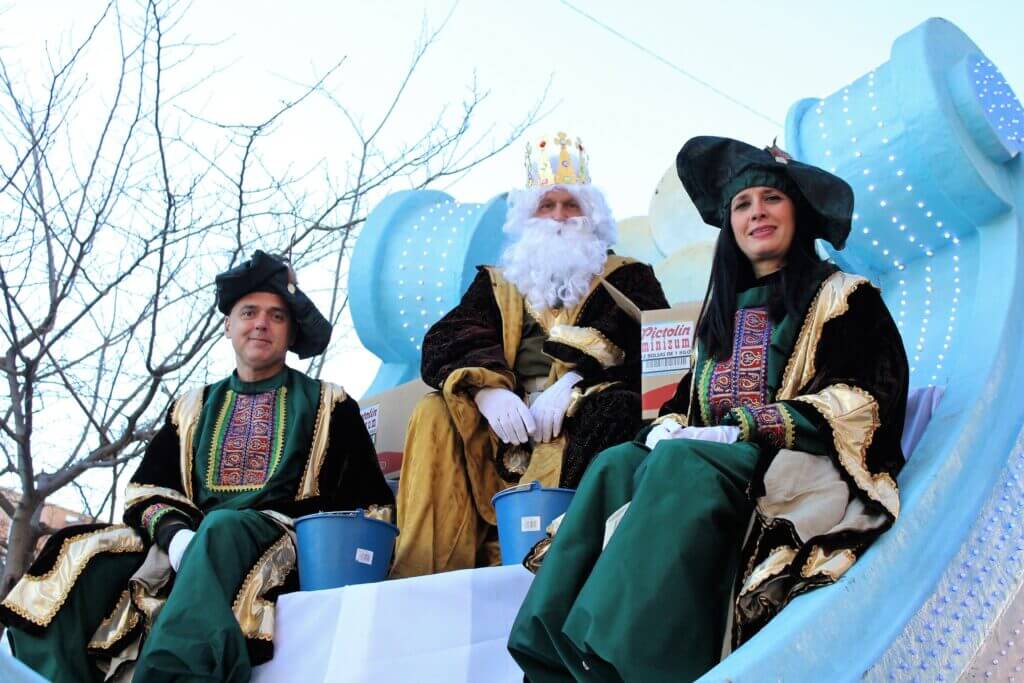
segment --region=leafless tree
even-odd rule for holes
[[[214,273],[236,264],[254,248],[289,253],[296,263],[321,262],[335,274],[328,312],[337,322],[347,301],[342,277],[350,246],[373,203],[391,190],[425,187],[462,173],[511,144],[537,117],[544,97],[510,130],[469,136],[470,124],[487,94],[472,86],[457,111],[443,110],[423,121],[423,134],[413,141],[384,141],[388,124],[405,101],[406,87],[441,29],[425,31],[385,113],[366,125],[330,86],[344,59],[313,83],[291,84],[296,94],[256,121],[214,122],[183,105],[185,95],[201,84],[182,81],[183,67],[201,46],[177,37],[187,6],[173,0],[145,0],[126,6],[110,0],[83,39],[63,56],[47,55],[51,67],[45,84],[31,83],[0,51],[0,368],[8,393],[0,395],[0,476],[17,482],[18,496],[0,496],[0,512],[12,519],[0,587],[0,596],[25,572],[39,538],[50,531],[40,519],[45,500],[66,486],[81,487],[84,507],[95,517],[115,510],[119,472],[142,452],[181,387],[206,380],[210,349],[222,329],[211,288]],[[261,151],[291,112],[313,100],[328,103],[358,141],[338,172],[328,160],[309,169],[269,168]],[[116,45],[116,68],[96,74],[90,54]],[[81,485],[83,475],[103,469],[113,475],[106,494]]]

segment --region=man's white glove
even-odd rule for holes
[[[179,568],[183,554],[195,535],[195,532],[189,529],[180,529],[172,538],[168,546],[168,551],[167,551],[172,568],[176,573]]]
[[[572,388],[582,380],[582,376],[574,371],[568,371],[558,380],[540,394],[530,407],[530,411],[536,423],[535,440],[541,443],[549,442],[560,434],[564,418],[572,398]]]
[[[535,424],[528,407],[514,392],[504,388],[482,388],[476,394],[474,399],[481,413],[485,418],[494,432],[502,442],[510,444],[525,444],[535,429]]]
[[[668,419],[652,428],[645,441],[647,447],[653,449],[656,444],[665,439],[690,439],[729,444],[736,442],[740,435],[739,427],[731,426],[697,427],[682,427],[676,420]]]

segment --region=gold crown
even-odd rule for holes
[[[554,185],[588,184],[591,182],[587,155],[579,138],[572,139],[565,132],[559,132],[554,137],[545,136],[533,143],[528,142],[526,148],[527,187],[542,187]]]

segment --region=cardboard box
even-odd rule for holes
[[[433,389],[420,380],[416,379],[384,392],[362,398],[359,402],[362,416],[373,441],[381,468],[386,477],[398,477],[401,468],[402,453],[408,421],[417,401]]]
[[[668,308],[641,312],[642,404],[642,415],[645,420],[657,417],[660,407],[675,394],[677,384],[690,368],[697,319],[701,308],[701,302],[689,302]]]

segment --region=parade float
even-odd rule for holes
[[[949,680],[1020,676],[1024,666],[1024,524],[1024,319],[1024,168],[1024,110],[998,69],[970,39],[949,22],[933,18],[895,40],[889,60],[829,94],[800,100],[788,110],[784,144],[794,158],[829,169],[849,181],[856,193],[855,227],[844,252],[824,254],[878,286],[901,331],[911,367],[911,397],[904,443],[908,460],[898,480],[902,498],[898,520],[835,585],[799,597],[765,628],[702,678],[708,681]],[[519,681],[522,675],[504,650],[508,629],[533,575],[514,565],[282,596],[279,600],[275,660],[257,669],[255,680],[318,680]],[[427,190],[393,193],[372,211],[355,248],[348,287],[353,318],[361,342],[383,362],[362,406],[374,408],[378,445],[404,416],[385,416],[388,392],[419,392],[420,343],[427,328],[459,301],[480,263],[495,263],[503,240],[504,196],[482,204],[463,203],[443,192]],[[621,220],[618,252],[652,263],[672,303],[699,300],[707,282],[714,231],[701,223],[670,168],[654,193],[648,216]]]
[[[889,60],[832,93],[795,102],[787,115],[784,146],[795,158],[831,170],[850,182],[856,193],[855,227],[844,252],[826,253],[845,270],[869,277],[880,289],[902,333],[911,367],[912,396],[906,429],[907,464],[900,476],[901,508],[898,522],[836,586],[800,597],[771,624],[707,675],[707,680],[953,680],[968,672],[1012,673],[1024,664],[1024,597],[1016,599],[1024,574],[1024,535],[1018,518],[1024,506],[1024,362],[1022,243],[1024,195],[1024,110],[998,69],[970,39],[949,22],[933,18],[895,40]],[[432,323],[458,302],[480,263],[494,263],[500,251],[505,207],[501,195],[484,204],[461,203],[441,191],[417,191],[392,194],[372,213],[356,247],[349,284],[353,318],[362,343],[383,360],[369,399],[418,377],[420,340]],[[652,263],[672,303],[692,301],[703,296],[715,231],[702,224],[670,168],[653,195],[649,216],[621,220],[618,252]]]

